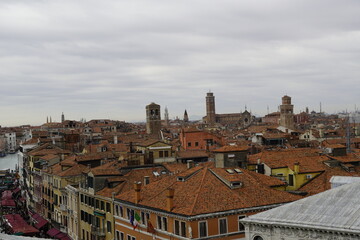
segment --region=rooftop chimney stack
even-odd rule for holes
[[[299,162],[295,162],[294,165],[294,171],[295,173],[299,173],[300,169]]]
[[[171,212],[174,206],[173,200],[174,196],[174,189],[172,188],[168,188],[166,193],[167,201],[167,211]]]
[[[141,182],[136,182],[134,183],[135,197],[135,202],[137,205],[140,201],[141,193],[140,195],[141,187]]]

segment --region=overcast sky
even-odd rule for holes
[[[216,96],[216,113],[230,113],[244,111],[245,107],[260,116],[276,110],[284,94],[291,96],[296,112],[302,111],[308,106],[310,110],[319,111],[321,101],[323,110],[330,113],[342,110],[354,111],[356,104],[360,105],[360,0],[346,1],[331,0],[317,1],[277,1],[272,0],[256,1],[224,1],[121,0],[0,0],[0,126],[11,126],[25,124],[39,125],[45,122],[48,115],[58,122],[63,111],[66,119],[79,120],[83,117],[87,120],[104,118],[129,121],[145,121],[145,106],[152,102],[160,104],[163,111],[166,105],[171,118],[182,117],[186,108],[190,117],[205,115],[205,96],[210,89]]]

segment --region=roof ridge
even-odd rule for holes
[[[199,197],[199,193],[201,189],[205,179],[206,174],[209,168],[208,167],[204,167],[204,174],[201,180],[201,184],[200,182],[199,187],[196,193],[196,196],[194,201],[191,207],[191,213],[195,212],[194,211],[195,206]]]

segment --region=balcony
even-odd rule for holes
[[[63,211],[67,211],[68,209],[67,210],[67,205],[61,204],[60,205],[60,210]]]
[[[97,236],[105,236],[106,234],[105,235],[105,230],[99,227],[93,226],[91,228],[92,233]]]

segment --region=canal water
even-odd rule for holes
[[[8,169],[15,170],[16,167],[19,163],[18,158],[20,157],[17,152],[13,154],[8,154],[4,157],[0,157],[0,169]]]

